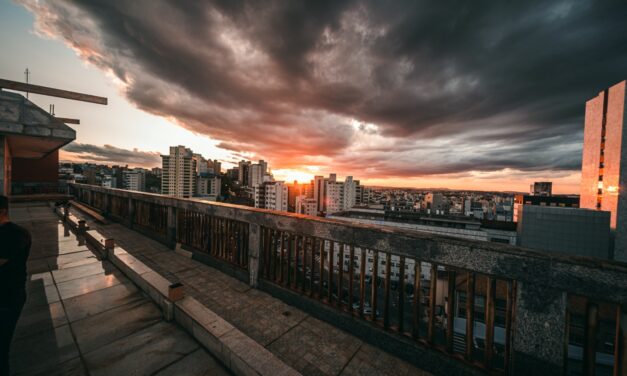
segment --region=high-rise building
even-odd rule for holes
[[[582,161],[582,174],[580,194],[580,207],[611,212],[610,227],[615,230],[615,236],[614,259],[627,262],[627,196],[623,191],[627,185],[627,152],[623,150],[622,140],[627,139],[626,122],[626,81],[623,81],[601,92],[595,97],[586,102],[583,156]]]
[[[551,196],[552,194],[552,182],[534,182],[534,183],[531,187],[530,194],[534,196]]]
[[[471,196],[464,198],[464,215],[467,216],[472,216],[472,198]]]
[[[101,186],[107,188],[115,188],[115,177],[113,177],[110,175],[103,175],[101,181]]]
[[[518,207],[517,238],[518,245],[528,248],[544,251],[550,251],[576,255],[587,256],[607,259],[609,257],[610,213],[606,211],[601,211],[586,209],[550,206],[522,205]]]
[[[361,191],[362,191],[361,199],[362,201],[362,205],[369,205],[371,200],[372,191],[371,188],[368,188],[364,186]]]
[[[259,208],[282,211],[288,211],[288,187],[281,181],[274,181],[270,182],[265,182],[259,185],[254,188],[255,207]]]
[[[305,195],[300,195],[295,197],[295,212],[298,214],[303,214],[307,215],[316,216],[317,214],[317,203],[315,199],[309,198]]]
[[[325,181],[326,179],[322,176],[314,176],[314,182],[313,197],[317,203],[317,212],[319,213],[324,211],[325,186]]]
[[[300,184],[296,181],[292,182],[294,183],[288,185],[288,211],[293,212],[295,212],[296,197],[303,195],[302,190],[302,186],[304,186]]]
[[[234,167],[230,169],[227,169],[226,174],[233,182],[238,181],[239,175],[239,169],[238,167]]]
[[[218,175],[221,173],[221,162],[217,160],[213,159],[215,160],[208,160],[207,162],[208,172],[211,173]]]
[[[559,207],[580,208],[580,201],[579,197],[573,196],[552,196],[530,195],[523,195],[519,194],[514,196],[513,217],[514,222],[518,222],[518,215],[520,206],[525,205]]]
[[[357,193],[356,191],[356,187],[359,186],[359,181],[355,181],[352,176],[347,176],[344,182],[343,187],[342,210],[347,210],[355,206],[356,202],[356,197]]]
[[[192,196],[195,190],[196,168],[196,161],[191,150],[182,146],[171,146],[169,155],[162,155],[163,172],[162,181],[162,194],[178,197],[188,198]]]
[[[131,170],[127,170],[123,172],[123,179],[124,189],[136,191],[146,191],[145,185],[146,183],[146,175],[145,170],[138,168]]]
[[[159,178],[163,177],[162,176],[163,171],[162,168],[154,167],[156,168],[152,168],[152,174],[156,176],[155,177]]]
[[[196,175],[200,175],[208,173],[207,168],[207,160],[200,154],[193,154],[193,158],[196,163],[196,169],[195,171]]]
[[[238,180],[240,184],[240,186],[244,187],[249,185],[249,170],[251,163],[252,162],[248,161],[243,160],[238,163]]]
[[[344,182],[337,181],[337,175],[333,173],[327,178],[320,176],[315,176],[313,182],[313,190],[312,198],[316,199],[318,213],[322,213],[329,214],[350,209],[358,204],[357,196],[362,191],[358,180],[353,180],[353,176],[348,176]]]
[[[88,167],[83,169],[83,175],[84,175],[86,179],[86,183],[90,185],[96,185],[96,169],[93,167]]]
[[[447,203],[446,199],[443,194],[430,192],[425,197],[425,201],[426,209],[429,214],[444,215],[447,211]]]
[[[330,214],[338,212],[344,210],[344,183],[338,181],[329,179],[325,185],[326,187],[325,191],[326,194],[324,200],[324,211],[326,214]]]
[[[301,193],[307,197],[308,198],[314,198],[314,181],[312,180],[311,179],[310,183],[302,184],[301,187]]]
[[[221,178],[218,176],[210,174],[206,174],[203,176],[198,176],[196,184],[196,196],[201,197],[208,197],[213,200],[217,200],[221,193]]]
[[[356,180],[357,184],[355,191],[355,206],[360,206],[365,205],[368,203],[364,204],[364,193],[365,187],[360,185],[359,186],[359,181],[357,181]]]
[[[112,175],[114,179],[112,179],[113,185],[112,189],[113,188],[117,188],[124,189],[124,181],[123,174],[128,168],[128,166],[121,166],[115,165],[113,166],[112,167]]]
[[[253,187],[253,188],[261,184],[265,181],[272,180],[266,178],[267,174],[267,162],[259,159],[259,163],[255,164],[250,164],[248,171],[248,186]]]

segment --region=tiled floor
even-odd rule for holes
[[[225,375],[229,375],[217,361],[180,328],[173,324],[164,322],[160,310],[109,262],[100,260],[71,232],[59,220],[46,203],[13,204],[10,215],[11,219],[25,227],[31,232],[33,240],[29,264],[28,298],[17,327],[11,351],[11,372],[17,375]]]
[[[186,293],[190,294],[254,340],[263,345],[285,362],[305,375],[429,375],[427,373],[362,341],[353,335],[315,318],[257,289],[252,289],[246,284],[215,269],[175,253],[162,244],[147,237],[120,224],[112,223],[101,226],[77,211],[76,215],[87,219],[91,228],[96,229],[106,236],[114,238],[116,243],[172,282],[181,281],[186,285]]]

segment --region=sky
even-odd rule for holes
[[[553,180],[556,193],[579,193],[585,101],[627,77],[627,5],[622,1],[536,1],[514,2],[392,1],[213,1],[209,2],[167,1],[66,1],[0,0],[0,77],[22,81],[26,66],[32,73],[30,82],[109,97],[109,105],[103,106],[32,95],[33,101],[46,109],[53,102],[57,116],[81,118],[76,141],[63,149],[61,159],[157,167],[170,145],[184,145],[208,158],[222,160],[226,166],[242,159],[267,159],[277,179],[306,181],[314,175],[352,175],[364,184],[403,187],[527,191],[532,181]]]

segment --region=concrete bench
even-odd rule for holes
[[[98,222],[103,224],[107,224],[108,222],[106,218],[100,214],[100,212],[96,209],[82,203],[76,202],[78,201],[71,200],[70,202],[69,200],[70,205],[80,210],[86,214],[92,217]]]
[[[245,334],[191,296],[184,296],[182,284],[173,284],[141,261],[121,248],[113,248],[110,254],[110,260],[161,308],[165,319],[169,321],[174,320],[181,326],[229,369],[236,375],[296,376],[300,374],[273,354],[262,345]]]
[[[109,258],[109,253],[114,249],[115,245],[114,240],[106,237],[101,234],[95,230],[86,230],[85,233],[85,237],[87,241],[91,244],[100,252],[101,256],[105,259]]]

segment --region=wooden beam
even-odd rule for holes
[[[13,90],[56,97],[105,105],[109,104],[107,98],[81,93],[58,89],[42,86],[29,84],[10,80],[0,79],[0,88]]]
[[[80,120],[78,119],[66,118],[58,117],[54,117],[58,120],[64,123],[71,124],[80,124]]]

